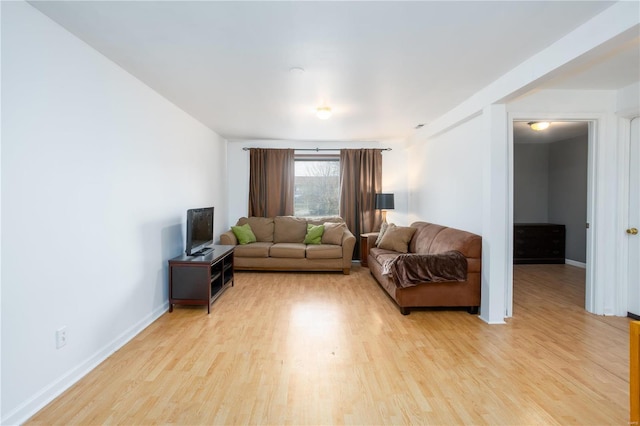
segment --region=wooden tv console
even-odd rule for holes
[[[228,287],[233,286],[233,251],[235,246],[227,245],[214,245],[212,251],[202,256],[189,256],[185,254],[169,260],[169,312],[173,311],[174,304],[185,305],[207,305],[208,314],[212,304]]]

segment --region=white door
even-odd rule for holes
[[[640,316],[640,204],[640,118],[636,117],[631,122],[631,127],[629,181],[629,218],[627,231],[629,260],[628,265],[628,312],[635,315]]]

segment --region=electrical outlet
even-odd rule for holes
[[[56,331],[56,349],[59,349],[66,345],[67,341],[67,333],[66,326],[64,326],[57,330]]]

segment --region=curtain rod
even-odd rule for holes
[[[340,148],[332,149],[327,148],[323,149],[319,148],[305,148],[307,149],[301,148],[294,148],[295,151],[313,151],[317,152],[322,151],[337,151],[341,150]],[[379,149],[382,151],[390,151],[393,149],[389,148],[369,148],[372,149]],[[243,147],[242,150],[247,151],[254,148]]]

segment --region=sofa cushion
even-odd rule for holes
[[[342,247],[338,245],[326,244],[322,244],[320,245],[308,245],[306,249],[306,257],[310,259],[333,259],[342,258],[343,254]]]
[[[303,242],[306,244],[321,244],[321,241],[324,230],[324,225],[317,225],[307,224],[307,233]]]
[[[307,224],[306,219],[289,216],[276,216],[274,219],[274,243],[298,243],[302,244],[306,235],[307,229]]]
[[[315,225],[319,225],[327,223],[344,223],[344,219],[338,216],[331,216],[329,217],[311,218],[307,218],[307,223],[310,224]]]
[[[244,245],[250,243],[256,242],[256,237],[248,223],[237,226],[231,226],[232,231],[238,240],[240,245]]]
[[[409,243],[416,229],[411,227],[400,227],[390,224],[384,234],[378,248],[396,251],[402,253],[407,253]]]
[[[390,260],[398,256],[400,254],[395,251],[377,248],[372,248],[369,253],[376,261],[382,265],[385,261]]]
[[[321,243],[324,244],[341,245],[344,232],[347,228],[345,223],[340,223],[324,222],[324,232],[322,236]]]
[[[273,242],[274,224],[274,218],[256,217],[243,217],[238,220],[237,225],[243,225],[248,223],[256,237],[256,241],[261,242]]]
[[[302,243],[275,243],[270,247],[269,252],[269,257],[280,258],[305,258],[305,253],[306,245]]]
[[[424,222],[414,222],[410,226],[417,229],[409,245],[409,252],[423,254],[431,254],[433,253],[430,248],[434,239],[440,232],[446,228],[445,226]]]
[[[236,246],[234,250],[234,257],[246,257],[261,258],[265,258],[269,257],[269,248],[274,244],[266,242],[257,242],[249,244]]]
[[[430,247],[430,252],[434,254],[440,253],[451,250],[456,250],[462,253],[465,257],[474,258],[481,258],[481,238],[474,234],[464,231],[452,228],[445,228],[435,236]]]

